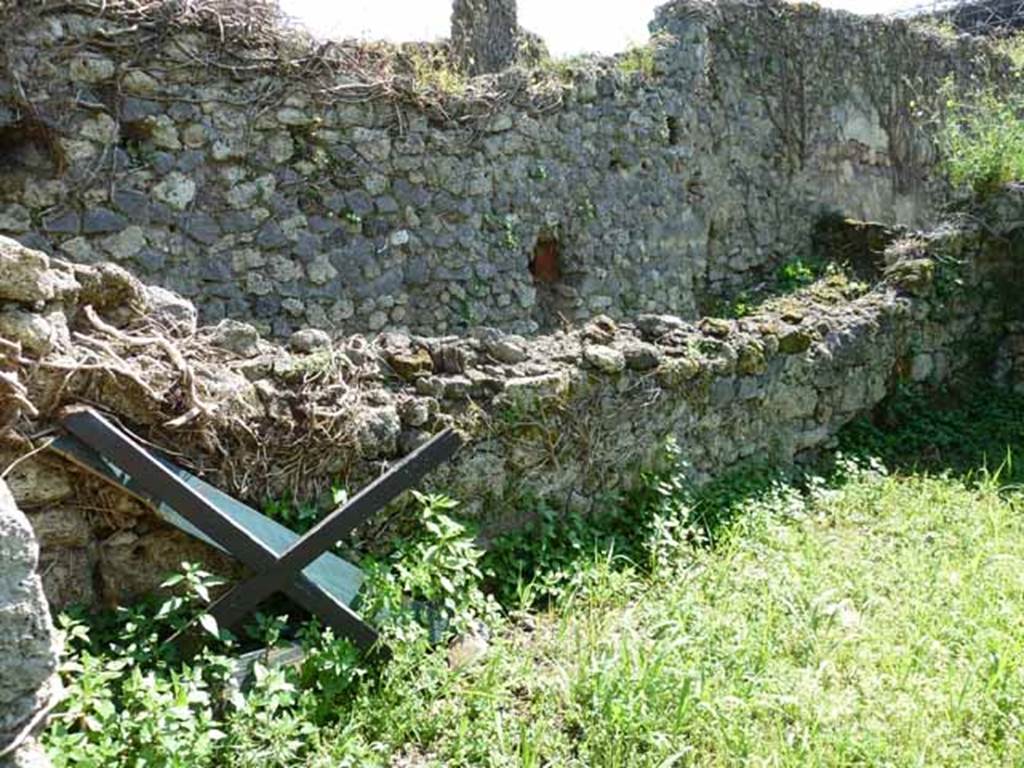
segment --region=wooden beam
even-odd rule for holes
[[[219,599],[210,611],[223,625],[231,626],[268,596],[277,591],[324,551],[328,549],[396,497],[414,485],[436,466],[450,458],[461,445],[461,439],[453,430],[449,429],[438,434],[427,443],[392,467],[389,471],[365,488],[345,505],[337,509],[315,526],[287,550],[276,563],[237,585]]]
[[[65,427],[80,440],[111,460],[131,477],[133,484],[147,495],[163,500],[189,522],[208,536],[220,547],[257,572],[274,567],[278,559],[275,552],[191,488],[145,449],[92,408],[68,408],[62,420]],[[377,639],[376,632],[364,622],[346,605],[335,599],[322,588],[300,573],[295,573],[290,580],[278,586],[274,591],[283,591],[335,629],[363,647],[370,647]],[[227,628],[235,624],[223,623]]]

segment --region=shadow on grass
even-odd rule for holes
[[[999,473],[1000,482],[1008,484],[1024,482],[1024,395],[1014,393],[985,382],[965,382],[954,389],[928,393],[905,389],[898,391],[882,403],[870,416],[857,420],[840,433],[840,450],[848,455],[877,457],[892,471],[907,473],[915,472],[946,473],[969,481],[981,472]]]
[[[489,576],[486,587],[505,607],[521,604],[526,590],[534,606],[543,605],[559,594],[581,569],[587,568],[596,558],[614,558],[620,565],[643,571],[652,566],[652,547],[669,527],[669,535],[689,540],[696,546],[714,546],[751,505],[784,487],[804,491],[812,484],[842,480],[833,455],[813,466],[785,468],[768,465],[747,465],[696,489],[685,480],[676,455],[666,471],[644,475],[635,489],[594,515],[566,515],[542,508],[533,525],[495,540],[483,560]],[[1024,397],[986,383],[966,382],[954,390],[936,392],[902,389],[886,400],[872,414],[849,425],[839,434],[840,453],[847,458],[880,460],[891,472],[949,474],[967,481],[997,472],[1001,484],[1024,483]]]

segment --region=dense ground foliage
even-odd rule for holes
[[[816,474],[750,469],[695,493],[677,470],[646,477],[641,489],[596,520],[560,520],[542,511],[533,529],[502,541],[483,556],[448,499],[422,496],[422,531],[373,568],[365,611],[384,626],[393,657],[385,663],[360,659],[350,646],[309,625],[290,638],[308,651],[302,664],[284,668],[256,665],[254,682],[244,692],[229,682],[229,659],[247,640],[229,637],[203,617],[212,577],[191,567],[170,586],[179,596],[87,624],[66,620],[69,645],[65,673],[71,692],[45,737],[57,765],[127,766],[474,765],[514,766],[825,765],[1015,765],[1024,763],[1024,567],[1024,494],[1016,487],[1007,449],[1024,444],[1024,398],[973,388],[970,395],[935,402],[905,392],[843,435],[843,454]],[[454,635],[491,638],[486,654],[459,664],[445,640]],[[280,617],[262,616],[250,634],[271,645],[294,632]],[[209,640],[183,659],[198,632]]]

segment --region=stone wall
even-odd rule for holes
[[[416,56],[343,45],[311,47],[291,37],[239,32],[226,21],[203,24],[168,12],[154,18],[127,12],[123,3],[70,3],[8,3],[0,25],[7,48],[0,69],[0,232],[60,257],[87,263],[111,260],[194,301],[207,323],[226,317],[254,321],[265,334],[283,338],[299,327],[323,328],[337,335],[391,329],[441,335],[485,324],[524,334],[604,313],[615,319],[662,311],[693,319],[719,295],[765,281],[779,263],[806,253],[815,217],[826,211],[892,223],[926,222],[941,191],[932,172],[931,142],[911,112],[927,110],[947,73],[976,83],[1006,66],[978,40],[940,40],[899,23],[862,18],[809,5],[673,2],[658,11],[652,47],[607,59],[588,59],[463,81]]]
[[[461,71],[473,75],[501,72],[514,64],[517,55],[519,32],[517,16],[516,0],[453,0],[451,43],[455,61]]]
[[[67,264],[0,238],[0,337],[11,348],[0,359],[23,403],[13,417],[19,437],[0,445],[0,468],[44,445],[29,436],[45,433],[63,404],[86,401],[103,407],[224,489],[254,504],[289,491],[308,499],[337,481],[354,490],[446,425],[455,425],[468,441],[455,462],[433,474],[431,484],[463,501],[460,514],[478,520],[484,534],[519,524],[543,505],[562,511],[609,503],[654,459],[665,439],[673,436],[698,483],[750,461],[787,462],[824,447],[849,420],[868,412],[901,382],[941,384],[973,364],[988,366],[1010,323],[1019,322],[1024,246],[1019,231],[1024,202],[1019,192],[1001,198],[964,224],[899,238],[879,257],[884,271],[867,283],[836,271],[799,292],[772,297],[740,319],[707,317],[695,323],[674,315],[643,314],[628,322],[599,316],[575,329],[529,338],[481,328],[464,337],[424,337],[391,332],[369,339],[356,335],[332,345],[326,335],[305,334],[294,352],[260,339],[254,328],[232,321],[197,330],[193,308],[162,290],[144,287],[119,268]],[[135,501],[75,472],[56,457],[38,452],[14,466],[7,478],[42,541],[46,586],[52,602],[120,603],[152,588],[183,559],[206,560],[215,571],[230,572],[230,564],[182,534],[169,530]],[[357,552],[395,535],[390,523],[376,521],[351,541]],[[854,242],[864,242],[862,227],[853,225]]]

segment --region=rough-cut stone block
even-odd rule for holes
[[[51,300],[66,291],[73,290],[77,287],[73,278],[68,274],[51,269],[49,258],[46,254],[23,246],[15,240],[0,236],[0,300],[5,300],[26,303]]]
[[[37,572],[38,548],[28,521],[18,508],[4,482],[0,480],[0,744],[6,745],[59,693],[60,684],[56,676],[60,643],[53,626]]]

